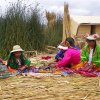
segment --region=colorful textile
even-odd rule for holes
[[[41,58],[45,60],[47,60],[51,59],[51,56],[42,56]]]
[[[80,62],[79,64],[75,65],[72,66],[73,71],[74,70],[80,68],[84,66],[85,62]]]
[[[0,65],[0,78],[6,78],[10,76],[11,74],[9,71],[8,73],[7,66],[2,64],[1,62]]]
[[[81,74],[79,75],[90,77],[94,77],[98,76],[95,69],[91,68],[80,68],[76,70],[76,73]]]
[[[7,71],[2,73],[0,71],[0,78],[7,78],[11,76],[11,73]]]

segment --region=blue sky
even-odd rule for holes
[[[69,5],[70,14],[73,15],[91,15],[89,16],[93,15],[96,16],[100,15],[100,0],[22,0],[23,4],[29,5],[32,4],[32,7],[35,3],[36,2],[40,3],[40,7],[42,11],[45,11],[45,9],[52,12],[53,11],[57,13],[59,12],[59,13],[63,14],[63,8],[64,2],[68,3]],[[1,13],[4,13],[7,7],[11,2],[15,2],[18,0],[0,0],[0,7]]]

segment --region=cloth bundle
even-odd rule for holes
[[[7,66],[2,64],[1,62],[0,65],[0,78],[6,78],[10,76],[11,74],[9,71],[8,73]]]

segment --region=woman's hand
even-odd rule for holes
[[[25,65],[23,66],[18,69],[23,70],[28,67]]]
[[[49,66],[53,68],[54,67],[56,66],[56,62],[52,62],[54,63],[50,63]]]
[[[86,62],[84,67],[87,68],[93,68],[93,64],[88,64],[90,63]]]

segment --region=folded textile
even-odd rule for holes
[[[95,77],[99,75],[96,74],[96,70],[91,68],[80,68],[75,71],[75,72],[83,76],[91,77]]]

